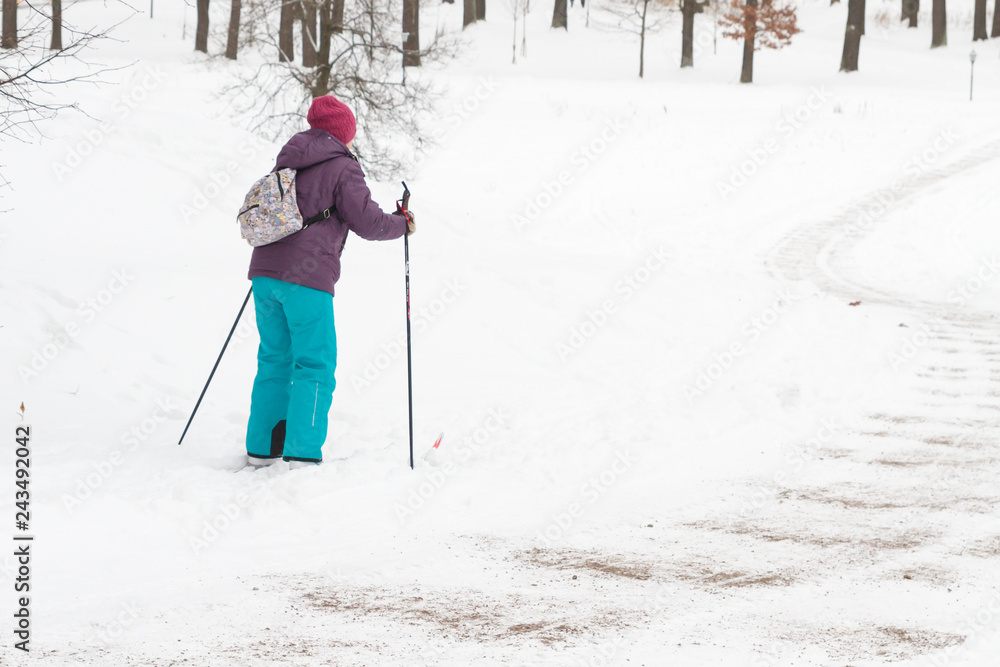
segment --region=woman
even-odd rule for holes
[[[333,302],[334,288],[340,274],[340,258],[349,230],[367,240],[390,240],[415,232],[412,214],[386,214],[372,199],[362,171],[350,148],[357,129],[352,110],[330,95],[314,99],[306,117],[311,129],[294,135],[280,151],[274,170],[291,167],[297,170],[295,182],[298,205],[304,220],[331,207],[331,217],[281,240],[254,249],[248,273],[252,283],[259,336],[258,369],[253,386],[247,436],[247,466],[254,468],[269,466],[283,459],[292,468],[320,464],[327,431],[327,417],[335,388],[336,342]]]

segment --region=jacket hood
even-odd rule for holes
[[[319,129],[311,129],[294,135],[284,146],[279,153],[276,163],[276,169],[288,168],[303,169],[338,156],[351,156],[346,146],[327,132]]]

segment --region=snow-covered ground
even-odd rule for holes
[[[801,5],[801,33],[787,51],[758,53],[753,86],[738,85],[741,45],[721,38],[713,54],[710,18],[699,16],[696,68],[680,71],[678,18],[647,42],[645,80],[637,79],[638,40],[599,27],[602,11],[571,8],[569,33],[548,30],[551,6],[535,5],[528,21],[528,55],[510,64],[511,21],[505,4],[491,5],[460,60],[426,75],[448,87],[436,128],[441,139],[407,178],[420,229],[411,241],[416,470],[408,469],[402,243],[348,242],[337,297],[339,379],[322,469],[231,474],[242,448],[257,349],[251,304],[182,447],[176,443],[249,285],[245,279],[249,253],[232,219],[250,182],[270,168],[278,147],[230,123],[213,98],[231,65],[191,53],[192,11],[164,4],[125,23],[97,54],[114,85],[76,89],[82,110],[39,125],[43,142],[3,142],[3,169],[14,188],[3,193],[0,227],[0,346],[4,351],[1,535],[15,536],[15,427],[31,426],[31,653],[15,650],[15,541],[0,552],[0,664],[89,665],[853,665],[995,665],[1000,649],[1000,447],[1000,336],[995,183],[1000,175],[1000,60],[995,42],[977,44],[976,101],[968,101],[971,3],[952,3],[951,47],[929,51],[929,20],[917,31],[879,25],[879,13],[895,18],[899,3],[872,5],[858,74],[837,73],[846,6],[808,0]],[[462,6],[425,4],[422,26],[458,30]],[[81,2],[68,10],[97,21],[117,10]],[[402,188],[394,181],[371,184],[386,209]],[[422,457],[441,432],[444,444],[430,461]]]

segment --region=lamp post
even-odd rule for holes
[[[974,65],[977,55],[974,49],[969,53],[970,65],[970,103],[973,99],[973,93],[974,71]]]

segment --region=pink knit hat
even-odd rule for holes
[[[355,117],[350,108],[331,95],[314,98],[307,115],[307,120],[311,128],[324,130],[346,145],[352,141],[356,134],[356,122]]]

